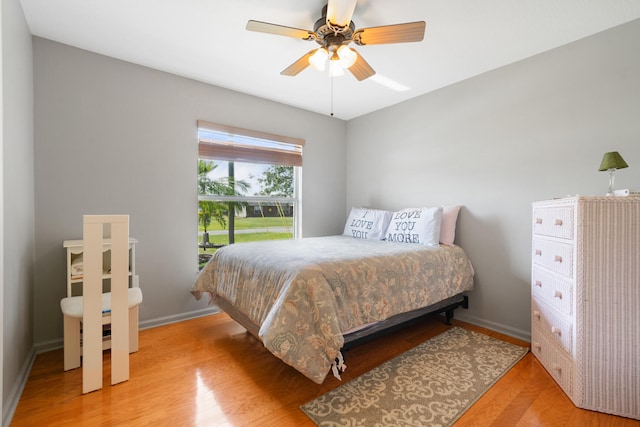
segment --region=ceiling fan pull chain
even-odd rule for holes
[[[334,77],[330,76],[330,93],[331,91],[330,98],[331,105],[330,112],[330,116],[332,117],[334,116],[333,107],[333,83]]]

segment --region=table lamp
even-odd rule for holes
[[[609,171],[609,187],[606,196],[614,196],[614,185],[615,173],[617,169],[627,168],[629,166],[622,157],[617,151],[612,152],[608,152],[604,154],[599,170],[600,171]]]

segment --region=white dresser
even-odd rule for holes
[[[533,204],[532,269],[532,351],[577,407],[640,419],[640,197],[572,197],[563,199],[537,202]]]

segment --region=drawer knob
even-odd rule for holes
[[[552,333],[557,335],[560,336],[562,335],[561,330],[560,328],[555,327],[551,327],[551,331]]]
[[[536,280],[534,283],[535,286],[538,287],[542,287],[542,282],[540,280]]]
[[[540,256],[542,255],[542,251],[539,249],[535,249],[535,254],[536,256]]]
[[[557,291],[554,292],[554,297],[561,299],[562,299],[562,293],[563,292],[555,290]]]
[[[538,310],[534,310],[533,314],[534,316],[535,317],[539,319],[540,317],[540,312]]]
[[[538,224],[542,224],[543,222],[542,218],[536,218],[536,219],[535,223]]]
[[[554,258],[554,261],[561,263],[562,263],[562,256],[558,255],[557,254]]]
[[[534,348],[538,350],[539,352],[541,349],[541,344],[538,342],[534,342],[534,345],[533,343]]]
[[[555,220],[554,224],[558,226],[562,226],[563,224],[563,223],[562,219],[555,219]]]
[[[561,373],[562,370],[560,365],[558,364],[554,364],[552,368],[553,370],[559,372],[557,373]]]

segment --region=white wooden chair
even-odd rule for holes
[[[84,215],[83,220],[83,232],[84,250],[83,254],[84,272],[83,295],[64,298],[60,302],[64,320],[64,371],[80,367],[82,354],[83,374],[83,394],[102,388],[103,325],[111,324],[111,385],[129,380],[129,353],[138,351],[138,307],[142,300],[142,293],[139,287],[129,288],[129,219],[128,215]],[[111,292],[102,293],[103,267],[103,237],[105,224],[109,224],[111,229]]]

